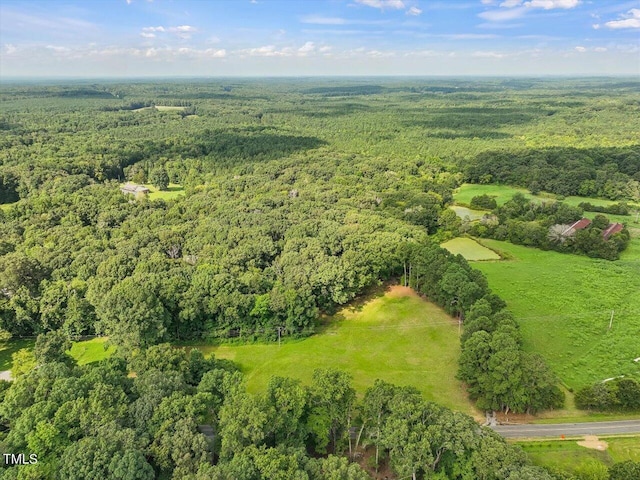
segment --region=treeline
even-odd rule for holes
[[[629,215],[630,212],[629,207],[626,203],[617,203],[610,205],[606,206],[598,205],[594,205],[588,202],[581,202],[577,206],[585,211],[591,212],[606,213],[616,215]]]
[[[640,145],[626,147],[582,149],[572,148],[550,148],[538,150],[483,152],[471,160],[466,160],[460,165],[471,183],[495,183],[515,185],[527,188],[534,194],[545,191],[565,196],[575,195],[606,198],[614,200],[633,200],[630,190],[637,189],[637,183],[640,179]]]
[[[263,395],[247,395],[241,373],[230,362],[203,358],[201,353],[159,345],[137,353],[129,362],[116,357],[80,367],[63,352],[70,346],[61,334],[52,333],[38,337],[34,351],[37,367],[22,374],[12,383],[0,381],[0,446],[3,452],[37,453],[38,463],[20,466],[3,465],[2,478],[8,480],[38,479],[97,480],[109,478],[150,480],[154,478],[259,480],[275,478],[309,480],[363,480],[370,478],[364,468],[349,461],[360,458],[366,444],[376,451],[368,467],[372,471],[389,466],[397,477],[462,479],[466,478],[551,480],[555,477],[541,468],[529,465],[524,453],[490,430],[479,426],[471,417],[425,401],[415,389],[377,381],[358,403],[348,374],[330,370],[317,370],[309,387],[289,378],[273,377]]]
[[[640,410],[640,382],[632,378],[619,377],[604,382],[600,382],[580,389],[575,395],[575,403],[578,408],[588,410],[611,411],[631,410],[632,411]]]
[[[580,229],[572,229],[571,225],[582,218],[583,212],[582,207],[573,207],[561,202],[538,203],[529,200],[518,192],[513,198],[500,207],[493,210],[492,214],[469,227],[468,233],[475,236],[500,240],[507,240],[511,243],[568,253],[573,253],[611,260],[617,260],[621,252],[625,250],[630,240],[630,235],[626,227],[620,231],[605,238],[603,234],[610,224],[609,218],[598,214],[587,226]]]
[[[480,409],[506,412],[531,413],[547,409],[560,408],[564,403],[564,395],[557,385],[558,381],[540,356],[523,352],[519,328],[512,314],[505,309],[505,303],[488,289],[487,280],[480,271],[472,269],[462,256],[454,256],[436,245],[409,245],[404,246],[404,270],[407,283],[463,322],[464,332],[461,338],[462,349],[459,364],[458,378],[466,384],[470,396]]]

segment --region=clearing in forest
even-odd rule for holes
[[[469,261],[496,260],[500,260],[501,258],[496,252],[482,245],[472,238],[458,237],[441,244],[441,247],[444,248],[455,255],[459,254]]]
[[[282,376],[300,379],[306,384],[310,383],[313,371],[318,368],[334,368],[347,371],[353,376],[353,384],[360,395],[379,378],[398,385],[413,385],[428,399],[469,414],[475,413],[460,382],[455,379],[459,349],[458,327],[455,321],[437,306],[421,298],[409,288],[396,286],[379,295],[345,308],[337,314],[329,318],[320,333],[301,340],[264,344],[209,346],[197,346],[205,352],[237,362],[245,375],[249,391],[255,392],[264,390],[271,376]]]

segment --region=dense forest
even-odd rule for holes
[[[234,365],[156,346],[166,341],[209,340],[267,341],[313,334],[320,315],[333,312],[373,286],[390,279],[403,282],[452,314],[464,325],[459,375],[479,409],[530,412],[562,406],[565,397],[541,357],[524,352],[517,322],[477,269],[437,245],[458,231],[460,222],[450,208],[453,190],[465,181],[510,183],[564,195],[580,194],[637,202],[640,162],[636,131],[627,119],[638,114],[638,82],[623,83],[614,89],[605,81],[419,80],[356,81],[286,80],[234,81],[68,83],[64,85],[5,85],[0,92],[0,333],[17,337],[40,335],[36,351],[37,370],[26,371],[10,386],[3,384],[0,440],[17,450],[38,446],[48,461],[5,478],[46,478],[59,470],[61,478],[275,478],[268,471],[289,471],[280,478],[362,478],[363,472],[339,456],[367,438],[400,477],[508,479],[547,478],[548,474],[526,465],[520,453],[464,417],[423,401],[415,391],[378,383],[357,403],[345,373],[321,371],[310,388],[277,377],[262,398],[247,395]],[[550,249],[549,226],[568,222],[583,210],[556,204],[541,211],[516,199],[494,211],[502,224],[474,233]],[[119,351],[110,361],[78,367],[63,353],[67,339],[104,334]],[[174,184],[183,195],[125,195],[119,189],[124,181],[154,186],[161,192]],[[626,245],[624,233],[583,253],[613,259]],[[533,220],[539,221],[539,244],[517,240]],[[214,441],[197,432],[200,424],[214,425]],[[362,438],[348,435],[353,425],[362,425]],[[561,248],[582,248],[578,238]],[[274,416],[285,401],[288,416]]]

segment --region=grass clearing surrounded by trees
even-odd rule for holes
[[[150,192],[148,196],[150,200],[172,200],[180,196],[185,194],[183,186],[178,184],[170,183],[169,182],[168,189],[163,191],[158,189],[154,186],[150,184],[144,184],[145,187],[149,188]]]
[[[482,245],[473,239],[462,237],[458,237],[441,244],[441,247],[444,248],[455,255],[459,254],[463,256],[466,260],[471,261],[500,260],[502,258],[496,252]]]
[[[334,368],[347,371],[353,376],[353,386],[360,395],[379,378],[397,385],[413,385],[428,399],[469,414],[477,414],[467,397],[461,382],[455,379],[460,346],[457,323],[437,306],[420,298],[412,289],[396,286],[388,289],[386,293],[346,308],[328,319],[324,331],[308,338],[283,343],[209,346],[194,345],[206,354],[214,353],[217,358],[225,358],[238,363],[245,375],[249,392],[264,391],[272,375],[296,378],[309,385],[314,370],[318,368]]]
[[[72,347],[68,353],[81,365],[101,360],[112,355],[115,350],[114,346],[105,347],[107,337],[97,337],[92,339],[72,343]],[[17,338],[4,342],[0,342],[0,371],[12,370],[12,354],[21,349],[33,350],[35,339],[29,338]]]
[[[477,210],[462,206],[456,205],[448,207],[456,213],[456,215],[462,219],[464,219],[468,216],[471,221],[482,219],[485,214],[491,213],[487,210]]]
[[[527,199],[540,202],[560,201],[572,206],[577,206],[583,202],[598,206],[609,206],[621,202],[592,197],[570,196],[558,200],[557,196],[551,193],[542,192],[536,195],[530,193],[530,191],[524,188],[493,184],[471,184],[467,183],[460,186],[454,193],[454,199],[458,205],[470,205],[472,197],[483,195],[488,195],[495,198],[496,202],[500,206],[507,202],[517,193],[523,194]],[[631,220],[632,216],[614,216],[613,217],[625,218],[627,223]],[[625,202],[634,208],[637,205],[632,202]],[[609,217],[613,216],[609,214],[603,214]]]
[[[73,343],[69,353],[77,362],[80,365],[82,365],[105,359],[112,355],[115,350],[115,346],[104,347],[107,341],[107,337],[98,337],[93,339]]]
[[[569,388],[577,389],[604,379],[621,375],[630,375],[640,378],[640,363],[632,361],[640,355],[640,267],[640,238],[634,237],[629,248],[618,261],[610,261],[525,247],[494,240],[482,240],[487,246],[498,251],[505,251],[511,261],[477,263],[475,267],[485,274],[493,291],[502,297],[513,312],[521,326],[525,350],[541,353],[554,371]],[[611,330],[609,326],[612,309],[614,316]]]

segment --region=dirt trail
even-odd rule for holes
[[[577,444],[584,447],[589,449],[593,449],[603,451],[608,448],[608,442],[600,441],[597,436],[593,435],[587,435],[583,441],[578,441]]]

